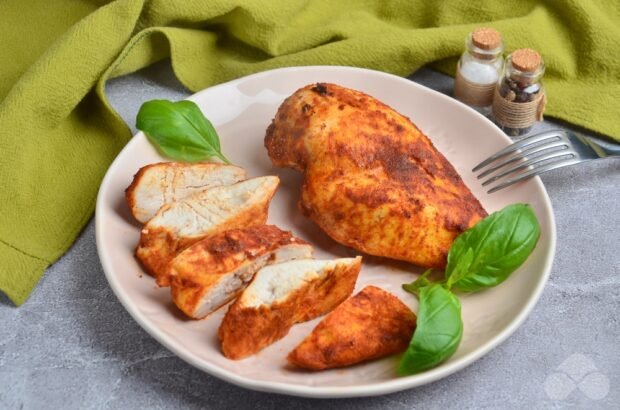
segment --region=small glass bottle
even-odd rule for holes
[[[494,91],[503,68],[503,45],[500,33],[492,28],[477,28],[466,38],[466,48],[459,61],[455,80],[454,97],[485,115],[490,114]]]
[[[525,48],[514,51],[506,60],[505,71],[497,85],[497,91],[493,104],[493,114],[496,124],[509,136],[521,136],[530,131],[533,124],[537,121],[541,121],[546,101],[545,91],[541,80],[545,70],[544,63],[539,53],[531,49]]]

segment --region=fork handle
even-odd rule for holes
[[[611,143],[597,138],[589,137],[582,140],[592,147],[597,153],[601,158],[606,157],[620,157],[620,145]]]

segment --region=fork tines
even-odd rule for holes
[[[492,193],[518,182],[556,168],[578,162],[577,155],[564,132],[555,130],[541,133],[520,140],[501,150],[480,163],[472,169],[473,172],[482,171],[477,178],[481,179],[488,176],[489,178],[482,182],[483,187],[498,181],[498,183],[487,192]]]

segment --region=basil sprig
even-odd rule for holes
[[[540,236],[540,227],[534,213],[529,205],[523,204],[512,204],[499,211],[490,215],[462,234],[458,236],[449,250],[447,267],[445,272],[448,288],[453,288],[465,292],[474,292],[500,284],[526,260],[535,247]]]
[[[185,100],[176,102],[165,100],[151,100],[142,105],[136,118],[136,127],[144,132],[148,138],[158,149],[164,155],[173,159],[190,162],[194,162],[216,157],[226,163],[231,163],[221,152],[219,137],[211,122],[203,115],[199,107],[193,102]]]
[[[529,204],[513,204],[488,216],[471,228],[456,238],[449,251],[445,279],[438,283],[432,283],[427,278],[431,271],[427,271],[412,283],[403,285],[404,289],[419,296],[418,320],[416,328],[408,348],[400,362],[399,371],[401,375],[415,374],[438,365],[453,355],[461,341],[463,328],[460,304],[451,289],[467,292],[475,292],[501,284],[513,272],[524,263],[535,247],[540,235],[540,227],[537,219]]]
[[[426,278],[432,273],[433,269],[429,269],[426,271],[413,282],[408,284],[402,284],[403,289],[411,293],[418,295],[421,288],[431,285],[433,283]]]
[[[453,354],[456,350],[461,340],[463,331],[463,324],[461,318],[461,306],[457,297],[452,293],[439,284],[432,284],[419,289],[419,307],[415,332],[410,342],[409,348],[401,359],[398,371],[400,375],[405,375],[417,373],[433,367]]]

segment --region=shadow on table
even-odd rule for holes
[[[15,307],[15,304],[2,292],[0,292],[0,305],[7,305],[5,306]]]

